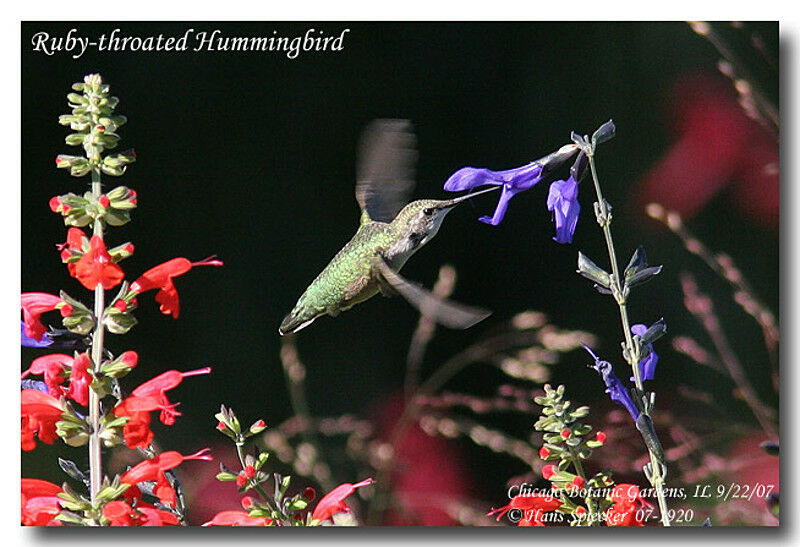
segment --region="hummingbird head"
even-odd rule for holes
[[[406,205],[397,215],[391,224],[402,230],[402,240],[406,248],[402,251],[413,251],[425,244],[436,235],[445,216],[457,205],[475,196],[499,189],[498,186],[449,200],[433,200],[427,199],[414,201]]]

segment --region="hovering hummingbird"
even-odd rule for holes
[[[368,125],[363,134],[357,160],[356,198],[361,210],[360,225],[355,235],[335,256],[300,297],[293,309],[283,320],[279,328],[280,335],[297,332],[322,315],[335,316],[381,292],[385,297],[397,292],[417,308],[447,327],[461,329],[468,328],[490,315],[489,311],[456,303],[433,296],[429,291],[403,278],[398,272],[410,257],[436,235],[445,216],[458,204],[472,197],[498,189],[497,187],[449,200],[419,200],[407,203],[414,186],[414,166],[416,159],[416,140],[408,120],[375,120]]]

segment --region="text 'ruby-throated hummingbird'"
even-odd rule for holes
[[[449,200],[419,200],[407,203],[414,186],[414,165],[416,161],[416,140],[408,120],[374,120],[364,130],[357,160],[356,198],[361,208],[360,226],[351,240],[341,249],[301,296],[293,309],[283,320],[279,328],[280,335],[297,332],[323,315],[335,316],[380,292],[388,296],[396,291],[417,308],[447,327],[466,329],[490,315],[490,311],[469,307],[435,297],[425,289],[402,278],[398,273],[409,257],[436,235],[445,216],[458,204],[472,197],[498,189],[497,187]]]

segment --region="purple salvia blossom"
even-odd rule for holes
[[[642,381],[654,379],[655,370],[659,357],[654,350],[651,343],[646,346],[649,351],[648,355],[638,363],[641,379]],[[631,332],[635,335],[642,337],[648,329],[644,324],[636,324],[631,327]],[[634,381],[633,376],[630,381]]]
[[[507,210],[508,204],[512,197],[518,193],[532,188],[550,175],[552,171],[576,153],[578,148],[575,144],[570,144],[549,155],[522,166],[508,170],[494,171],[484,168],[465,167],[457,171],[445,181],[444,190],[453,192],[473,189],[485,185],[502,185],[502,191],[498,204],[492,217],[484,216],[479,218],[480,221],[496,226],[502,221]]]
[[[547,202],[547,209],[553,212],[554,221],[556,229],[556,234],[553,239],[559,243],[572,243],[573,238],[579,215],[580,209],[580,205],[577,199],[578,193],[578,182],[571,176],[566,180],[558,180],[553,182],[550,187]]]
[[[606,386],[606,393],[608,393],[611,399],[618,402],[624,406],[636,423],[641,413],[633,401],[628,390],[618,377],[614,374],[612,366],[610,362],[602,360],[593,353],[591,349],[584,345],[584,349],[593,357],[594,364],[590,366],[600,374]]]
[[[455,172],[446,182],[443,188],[447,191],[460,191],[488,184],[504,186],[493,216],[482,216],[478,220],[496,226],[502,221],[506,212],[510,199],[518,193],[529,189],[536,185],[541,179],[542,166],[535,161],[526,165],[517,168],[501,171],[494,171],[482,168],[465,167]]]

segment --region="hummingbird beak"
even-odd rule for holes
[[[451,200],[442,201],[435,206],[439,209],[449,209],[467,200],[486,193],[492,192],[501,188],[503,185],[493,186],[493,187],[476,192],[457,197]]]

